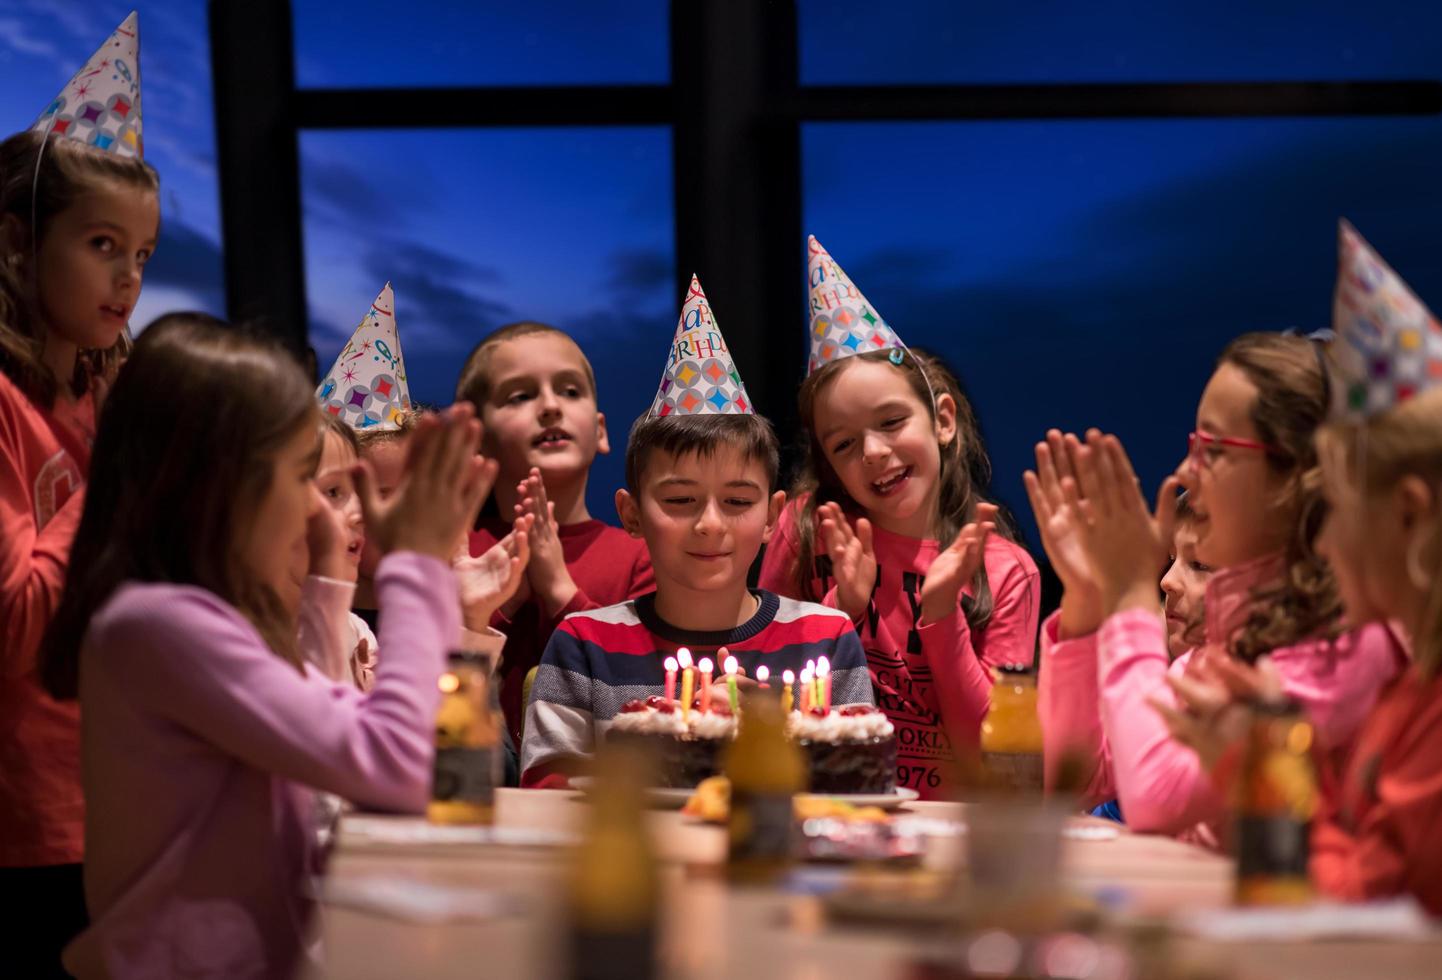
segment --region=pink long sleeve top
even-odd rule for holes
[[[240,612],[203,588],[132,581],[122,586],[91,622],[82,656],[81,682],[83,779],[87,802],[85,886],[92,925],[65,951],[66,966],[78,976],[289,976],[308,945],[309,904],[302,893],[304,878],[314,867],[310,786],[383,810],[421,811],[427,800],[439,672],[461,622],[458,601],[446,563],[416,553],[388,555],[380,564],[375,582],[385,615],[380,637],[387,651],[370,694],[291,665],[272,652]]]
[[[922,621],[920,597],[926,574],[941,548],[936,540],[911,538],[874,528],[873,537],[879,575],[866,612],[855,626],[866,652],[875,699],[896,728],[898,740],[898,783],[918,791],[923,799],[946,799],[957,753],[974,750],[979,744],[980,726],[989,706],[993,668],[1009,662],[1033,662],[1040,603],[1040,578],[1035,563],[1022,547],[998,535],[988,536],[983,558],[994,602],[992,617],[984,629],[972,631],[959,605],[947,617],[931,623]],[[793,503],[784,509],[762,563],[760,586],[794,597],[799,594],[793,573],[799,548]],[[823,560],[813,571],[812,587],[827,606],[838,607],[836,589]],[[974,591],[968,582],[962,594]]]
[[[1088,645],[1084,639],[1052,648],[1046,666],[1065,663],[1039,699],[1049,771],[1055,777],[1055,754],[1069,747],[1088,752],[1095,765],[1087,796],[1104,799],[1112,787],[1128,825],[1134,830],[1183,835],[1214,846],[1221,841],[1226,804],[1194,752],[1173,740],[1149,699],[1175,705],[1177,700],[1164,679],[1168,672],[1184,673],[1205,658],[1227,656],[1227,643],[1244,624],[1251,609],[1253,589],[1282,575],[1286,566],[1279,555],[1214,573],[1205,593],[1205,644],[1169,663],[1165,626],[1159,612],[1128,610],[1109,616],[1095,636],[1095,690],[1100,730],[1064,688],[1067,676],[1076,676]],[[1351,630],[1334,640],[1309,640],[1270,651],[1285,693],[1299,701],[1315,726],[1319,748],[1328,764],[1338,767],[1380,692],[1407,664],[1406,647],[1386,625],[1373,623]],[[1084,703],[1091,691],[1078,693]]]

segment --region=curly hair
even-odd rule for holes
[[[1262,441],[1277,449],[1266,458],[1274,474],[1284,480],[1278,509],[1292,517],[1285,550],[1286,568],[1281,580],[1253,589],[1250,614],[1228,644],[1232,654],[1249,663],[1271,650],[1315,638],[1334,639],[1341,631],[1341,602],[1331,570],[1314,548],[1327,511],[1314,435],[1327,417],[1329,402],[1327,380],[1319,346],[1306,337],[1273,333],[1249,333],[1236,338],[1224,349],[1217,367],[1229,364],[1241,370],[1259,392],[1249,415]]]

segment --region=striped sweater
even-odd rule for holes
[[[661,620],[654,611],[654,592],[604,608],[575,613],[563,620],[550,639],[538,668],[527,710],[521,751],[522,787],[565,787],[626,702],[664,693],[664,659],[686,645],[699,660],[724,645],[750,677],[765,663],[775,684],[786,668],[799,673],[807,662],[826,655],[832,667],[833,705],[873,703],[865,655],[847,614],[817,604],[801,602],[758,589],[759,609],[748,621],[730,631],[702,632],[685,631]]]

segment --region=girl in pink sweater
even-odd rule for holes
[[[944,798],[958,755],[975,751],[992,684],[991,668],[1010,662],[1032,664],[1039,611],[1040,574],[1027,552],[996,528],[997,509],[982,498],[991,471],[975,418],[954,377],[934,358],[906,348],[815,239],[811,240],[812,369],[800,392],[800,412],[810,438],[807,467],[767,549],[760,578],[762,587],[796,598],[825,602],[850,614],[866,651],[876,699],[898,730],[898,784],[918,790],[924,798]]]
[[[368,469],[357,470],[368,533],[386,555],[378,576],[388,650],[369,696],[307,668],[296,634],[308,564],[307,529],[325,507],[312,479],[320,452],[317,408],[309,385],[284,351],[232,331],[177,319],[144,333],[115,385],[97,435],[86,504],[73,548],[72,572],[42,653],[42,677],[53,696],[81,701],[83,784],[87,798],[85,890],[93,925],[67,948],[65,962],[77,976],[290,976],[309,941],[303,879],[314,867],[310,786],[377,808],[419,811],[427,798],[437,678],[461,623],[457,594],[446,560],[477,511],[483,486],[478,427],[468,406],[423,421],[410,447],[406,475],[388,502],[378,501]]]
[[[1397,673],[1406,655],[1394,636],[1379,623],[1343,631],[1335,583],[1313,545],[1325,511],[1313,435],[1326,414],[1327,388],[1318,355],[1307,338],[1250,333],[1229,344],[1202,396],[1188,456],[1162,488],[1154,515],[1148,511],[1120,441],[1092,430],[1084,443],[1071,436],[1064,442],[1072,474],[1060,479],[1065,501],[1054,513],[1052,534],[1064,540],[1097,590],[1096,674],[1104,752],[1124,817],[1135,830],[1191,835],[1205,843],[1219,844],[1224,805],[1194,754],[1174,739],[1148,700],[1176,703],[1166,680],[1212,658],[1233,657],[1249,662],[1269,652],[1287,692],[1309,708],[1324,751],[1335,756],[1349,743],[1382,687]],[[1183,485],[1197,517],[1197,558],[1216,569],[1206,589],[1204,644],[1171,662],[1157,599],[1156,578],[1173,537],[1175,505],[1171,495]],[[1065,730],[1065,720],[1054,713],[1042,720],[1052,752],[1075,746],[1086,754],[1090,736]]]

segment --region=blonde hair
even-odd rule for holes
[[[42,358],[46,328],[41,317],[34,259],[51,219],[71,207],[79,197],[110,181],[141,192],[158,193],[159,179],[155,170],[139,159],[122,157],[70,139],[29,131],[13,135],[0,143],[0,222],[13,216],[28,233],[21,251],[0,259],[0,370],[35,403],[49,409],[62,383],[81,395],[92,376],[112,377],[130,347],[129,333],[124,330],[111,348],[82,351],[72,378],[58,378]],[[16,253],[22,260],[11,264]]]
[[[1333,421],[1319,430],[1317,437],[1319,455],[1329,475],[1340,476],[1367,500],[1387,492],[1406,476],[1417,476],[1427,482],[1435,493],[1442,493],[1442,389],[1433,389],[1362,423]],[[1420,629],[1413,638],[1413,660],[1419,672],[1426,678],[1434,677],[1442,666],[1442,507],[1432,533],[1433,556],[1426,571],[1432,579]]]

